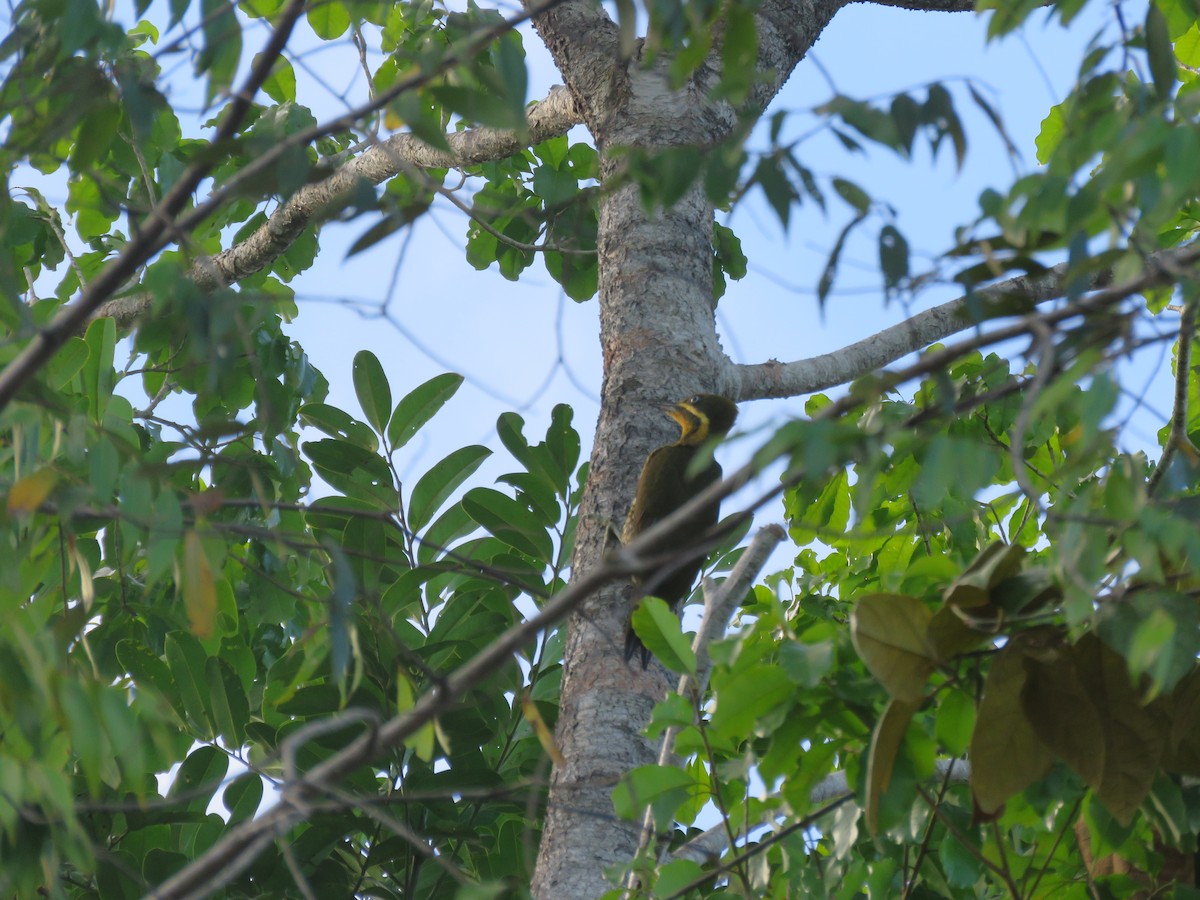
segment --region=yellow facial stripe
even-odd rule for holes
[[[680,443],[699,444],[706,440],[709,433],[709,419],[705,414],[689,403],[685,401],[678,404],[678,408],[670,413],[671,417],[679,424],[682,430]]]

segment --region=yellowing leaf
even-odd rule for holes
[[[43,468],[19,479],[13,485],[8,495],[7,509],[10,514],[29,514],[39,508],[56,484],[59,476],[55,469]]]
[[[406,746],[410,747],[420,759],[429,762],[433,757],[435,735],[434,730],[434,724],[431,722],[426,724],[404,742]],[[414,691],[410,682],[401,671],[397,676],[397,708],[399,712],[403,713],[412,709],[415,703]]]
[[[873,733],[869,752],[866,797],[866,822],[871,835],[875,834],[880,800],[889,785],[896,758],[918,704],[893,698],[885,709],[878,722]]]
[[[84,554],[79,551],[75,538],[72,534],[68,539],[69,552],[73,563],[78,567],[80,575],[80,586],[81,598],[85,609],[90,609],[95,599],[95,588],[90,564]]]
[[[928,630],[931,614],[921,601],[911,596],[885,594],[869,594],[859,600],[851,616],[851,635],[855,648],[874,677],[879,680],[893,697],[914,703],[922,697],[927,678],[934,665],[934,653],[928,640]]]
[[[1096,792],[1098,798],[1118,822],[1127,826],[1150,791],[1167,743],[1167,725],[1141,705],[1140,693],[1131,682],[1125,660],[1096,637],[1090,634],[1084,636],[1072,649],[1078,673],[1098,712],[1104,740],[1103,766]]]
[[[995,541],[983,550],[945,592],[945,603],[964,609],[987,605],[990,601],[990,590],[1001,581],[1018,573],[1025,551],[1021,545]]]
[[[213,637],[218,604],[213,573],[202,545],[200,535],[194,531],[189,531],[185,537],[183,579],[182,589],[191,632],[198,638],[205,640]]]
[[[1028,719],[1041,742],[1082,777],[1092,788],[1099,787],[1105,763],[1106,744],[1098,709],[1079,678],[1068,648],[1063,652],[1044,659],[1026,658],[1026,681],[1021,694],[1022,705]]]
[[[526,695],[522,698],[521,705],[523,715],[533,728],[539,742],[557,767],[565,765],[565,761],[554,740],[553,734],[546,724],[533,700]]]
[[[1053,756],[1038,738],[1022,707],[1021,696],[1026,679],[1023,651],[1013,641],[998,652],[989,671],[970,744],[971,784],[977,805],[985,813],[995,812],[1012,796],[1044,776],[1052,764]]]

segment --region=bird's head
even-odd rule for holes
[[[735,403],[724,396],[710,394],[697,394],[676,404],[666,412],[681,428],[680,444],[697,445],[712,437],[724,436],[733,425],[737,417],[738,411]]]

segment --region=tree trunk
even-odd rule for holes
[[[712,292],[712,207],[699,183],[671,208],[647,214],[635,184],[621,184],[622,148],[705,147],[725,139],[737,122],[738,111],[725,102],[710,101],[710,89],[721,73],[716,54],[680,91],[670,90],[663,57],[649,69],[637,57],[622,61],[616,27],[601,11],[569,0],[534,20],[601,152],[604,190],[599,222],[599,295],[604,381],[587,488],[580,513],[572,571],[576,577],[600,560],[610,525],[620,530],[643,462],[651,449],[674,438],[676,430],[657,408],[703,390],[738,398],[736,371],[717,343]],[[593,898],[611,887],[604,870],[629,864],[636,849],[639,825],[616,820],[610,791],[624,773],[655,758],[641,732],[667,685],[660,667],[628,666],[623,659],[623,638],[632,590],[624,583],[597,593],[570,621],[564,653],[564,676],[555,741],[566,762],[554,771],[532,893],[539,898]],[[759,71],[766,73],[750,98],[756,112],[763,109],[842,4],[841,0],[765,0],[760,8]]]

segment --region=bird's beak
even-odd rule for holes
[[[688,413],[684,410],[677,406],[665,407],[666,415],[674,421],[683,429],[687,429],[690,421]]]

